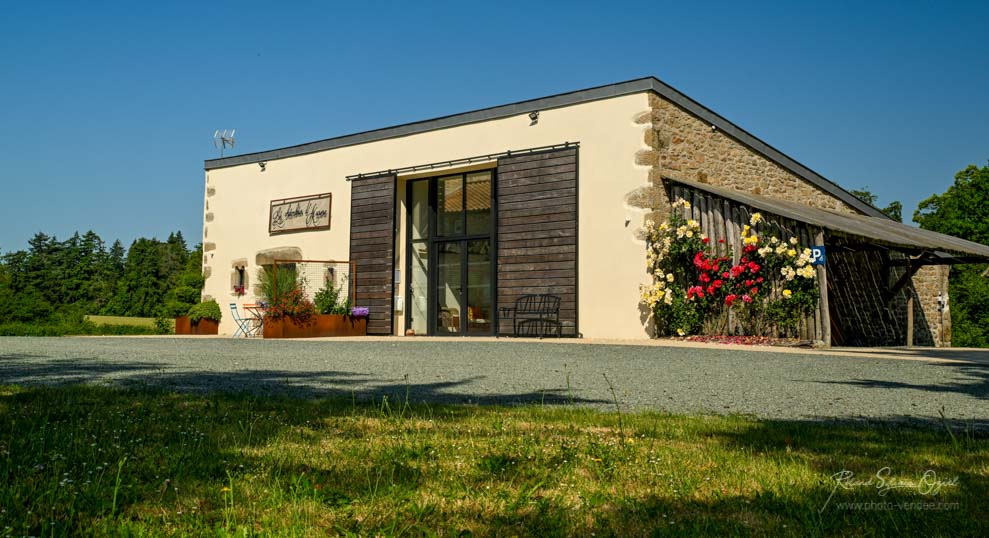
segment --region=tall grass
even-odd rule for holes
[[[491,407],[418,405],[400,394],[390,399],[311,400],[222,394],[197,395],[92,387],[0,388],[0,530],[5,535],[299,535],[557,536],[726,535],[979,535],[989,524],[984,502],[989,494],[989,440],[969,434],[952,440],[942,431],[826,424],[769,422],[743,417],[674,416],[651,413],[606,413],[568,406]],[[909,488],[892,489],[881,497],[874,488],[835,489],[834,474],[846,468],[865,478],[888,466],[894,479],[915,483],[926,469],[958,483],[928,496]],[[947,509],[850,510],[843,502],[949,502]]]
[[[258,279],[259,299],[271,304],[277,302],[277,297],[284,297],[299,286],[296,268],[289,266],[278,267],[277,274],[273,266],[262,266],[258,271]]]

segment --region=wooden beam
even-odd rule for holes
[[[976,257],[964,256],[942,257],[934,256],[911,261],[905,260],[892,260],[887,264],[892,267],[898,266],[917,265],[923,266],[942,265],[974,264],[989,263],[989,259]]]
[[[820,337],[825,347],[831,347],[831,327],[829,303],[828,297],[827,270],[826,265],[816,265],[820,297],[818,309],[819,315]],[[825,245],[824,229],[819,229],[815,236],[815,241],[817,245]]]
[[[913,346],[914,320],[914,299],[911,285],[907,300],[907,317],[906,340],[906,346],[911,347]]]
[[[910,283],[912,278],[915,274],[922,266],[922,264],[913,262],[917,261],[921,261],[923,257],[916,259],[910,259],[906,260],[906,271],[891,288],[883,292],[883,299],[885,303],[889,303],[896,294],[905,286]]]

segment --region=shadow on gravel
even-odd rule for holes
[[[841,381],[817,381],[823,384],[837,384],[879,389],[892,390],[904,389],[938,393],[951,393],[962,394],[984,400],[989,399],[989,364],[974,363],[966,364],[930,363],[929,367],[949,368],[957,374],[956,381],[935,384],[931,383],[912,383],[896,381],[865,379],[861,379]]]
[[[577,397],[563,387],[551,388],[536,391],[499,394],[475,393],[470,385],[484,380],[484,376],[472,376],[461,379],[414,383],[412,379],[381,378],[365,373],[334,371],[245,370],[232,372],[188,371],[171,371],[151,362],[104,362],[94,358],[47,359],[43,363],[31,359],[37,357],[20,354],[0,355],[0,384],[39,385],[93,384],[112,385],[129,388],[147,388],[185,393],[209,393],[213,392],[246,393],[257,395],[280,395],[303,398],[332,398],[367,401],[386,397],[390,400],[423,403],[495,405],[546,404],[552,405],[575,404],[609,404],[608,400]]]

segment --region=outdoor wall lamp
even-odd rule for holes
[[[530,125],[535,125],[538,121],[539,115],[539,111],[533,111],[528,114],[528,116],[531,121]]]
[[[266,170],[266,161],[262,162],[258,162],[259,168],[260,166],[260,171],[263,172]]]

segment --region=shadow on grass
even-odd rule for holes
[[[800,422],[773,422],[739,418],[695,418],[650,414],[617,415],[566,406],[520,407],[406,404],[402,398],[359,402],[341,389],[320,392],[330,398],[308,399],[258,393],[170,393],[160,388],[124,389],[83,386],[33,386],[0,391],[0,421],[9,435],[0,436],[0,472],[8,481],[0,493],[0,528],[10,526],[14,534],[139,533],[215,534],[217,530],[297,534],[314,533],[482,535],[642,535],[779,534],[822,535],[854,533],[968,534],[988,523],[979,505],[989,492],[983,470],[988,444],[973,437],[952,442],[945,432]],[[937,499],[961,504],[950,510],[923,512],[907,509],[848,509],[837,502],[910,502],[925,499],[902,489],[881,498],[867,489],[840,492],[829,508],[821,510],[834,487],[827,478],[844,467],[866,475],[882,464],[917,473],[932,464],[947,476],[961,476],[960,484]],[[658,472],[677,477],[673,485],[650,480]],[[651,459],[664,453],[672,463],[656,468]],[[322,373],[337,382],[354,381],[353,377]],[[817,478],[808,482],[800,472],[808,467]],[[638,443],[620,441],[626,432]],[[418,388],[439,391],[444,384]]]

